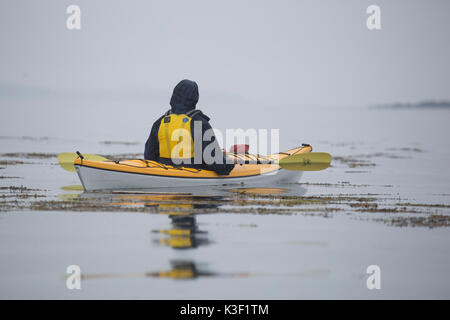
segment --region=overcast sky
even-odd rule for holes
[[[247,100],[254,102],[312,105],[351,105],[395,102],[414,102],[425,99],[450,99],[450,1],[402,1],[356,0],[352,1],[248,0],[219,1],[207,0],[102,1],[2,0],[0,4],[0,85],[27,86],[78,92],[101,90],[155,90],[170,91],[179,80],[187,78],[197,81],[202,93]],[[66,7],[71,4],[80,5],[82,30],[69,32],[66,27]],[[380,5],[382,29],[378,31],[369,31],[366,26],[366,8],[371,4]]]

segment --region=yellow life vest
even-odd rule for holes
[[[191,125],[192,117],[200,110],[193,110],[185,114],[171,114],[168,111],[163,118],[162,118],[158,132],[159,148],[160,157],[174,160],[175,159],[190,159],[194,158],[194,143],[193,136],[191,132]]]

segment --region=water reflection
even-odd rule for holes
[[[216,209],[220,206],[224,197],[214,196],[196,196],[184,194],[156,194],[150,195],[146,195],[124,195],[113,197],[118,202],[111,202],[115,205],[130,206],[140,206],[156,208],[156,212],[168,215],[172,227],[169,229],[161,229],[153,230],[154,234],[158,235],[154,242],[162,246],[167,246],[176,249],[187,249],[209,244],[211,242],[207,237],[207,232],[199,229],[196,220],[197,210]]]
[[[252,200],[256,201],[259,196],[264,197],[274,198],[286,196],[302,196],[306,194],[306,189],[296,184],[289,184],[282,187],[272,187],[268,188],[256,187],[239,187],[235,186],[219,187],[194,187],[189,189],[190,193],[186,193],[186,188],[165,188],[146,190],[119,190],[107,192],[82,192],[82,185],[73,185],[60,187],[65,192],[58,194],[58,201],[72,201],[68,207],[72,207],[79,211],[121,211],[120,207],[126,208],[126,211],[134,211],[135,207],[137,212],[147,212],[151,213],[155,212],[163,214],[182,215],[186,212],[192,212],[192,208],[186,205],[194,205],[194,209],[198,209],[195,214],[219,212],[218,208],[223,205],[243,206],[241,200]],[[117,207],[112,209],[111,206]],[[145,208],[149,208],[148,212]],[[241,211],[245,212],[245,208]]]
[[[172,260],[170,262],[171,268],[168,270],[144,272],[145,273],[111,273],[89,274],[83,274],[82,277],[83,280],[89,280],[111,278],[169,278],[178,280],[187,279],[194,279],[200,277],[223,276],[248,276],[244,273],[226,274],[220,274],[208,271],[201,266],[192,261],[186,260]]]
[[[111,204],[121,206],[134,206],[157,207],[157,212],[172,215],[179,215],[192,214],[194,208],[199,209],[216,209],[225,198],[222,196],[198,196],[183,194],[150,194],[145,195],[127,195],[113,196]]]
[[[237,187],[239,186],[219,187],[195,187],[189,188],[190,193],[186,193],[186,188],[158,188],[146,190],[119,190],[107,192],[83,192],[82,185],[76,185],[64,186],[59,189],[69,192],[74,196],[76,191],[80,198],[87,199],[92,198],[108,200],[115,199],[121,201],[130,200],[129,205],[143,205],[143,202],[158,202],[162,201],[190,203],[207,202],[214,202],[230,200],[235,196],[246,195],[256,196],[259,195],[268,195],[279,196],[284,195],[297,196],[301,196],[305,195],[307,190],[298,184],[287,184],[282,187]],[[60,194],[62,200],[65,194]]]
[[[165,270],[136,273],[93,273],[89,274],[83,273],[81,276],[82,280],[115,279],[113,278],[162,278],[178,280],[193,280],[202,277],[240,278],[257,277],[272,277],[276,276],[281,277],[294,277],[315,278],[328,277],[332,270],[328,268],[318,268],[308,269],[298,272],[277,273],[277,272],[252,273],[248,272],[213,272],[209,271],[205,264],[200,264],[190,260],[171,260],[170,263],[171,268]],[[62,278],[66,281],[69,276],[67,275]]]
[[[109,207],[113,206],[139,209],[139,213],[146,208],[145,212],[167,215],[171,226],[151,230],[151,241],[155,245],[173,250],[175,257],[180,250],[197,250],[201,247],[213,244],[213,237],[207,231],[200,228],[197,219],[198,215],[218,212],[220,207],[224,205],[237,204],[232,200],[241,200],[249,196],[249,200],[260,195],[270,195],[279,196],[292,193],[292,189],[284,188],[249,188],[239,187],[217,190],[213,188],[204,189],[202,193],[195,189],[196,194],[181,192],[129,191],[117,191],[106,193],[97,192],[93,193],[84,192],[77,195],[72,193],[79,189],[72,186],[63,190],[72,191],[71,195],[61,195],[60,199],[75,199],[77,196],[79,201],[92,201],[98,204],[104,204]],[[219,272],[208,270],[208,264],[188,259],[169,259],[170,269],[137,273],[115,273],[87,274],[83,275],[83,279],[117,278],[167,278],[179,280],[184,279],[195,279],[201,277],[247,277],[254,275],[247,272]],[[304,194],[304,189],[297,186],[296,193]],[[275,275],[262,273],[257,275]]]
[[[196,215],[198,210],[203,209],[217,209],[220,205],[224,197],[220,196],[196,196],[183,193],[184,194],[147,194],[121,195],[114,198],[119,201],[113,203],[119,205],[136,205],[156,208],[158,213],[167,215],[171,223],[171,228],[162,228],[151,231],[154,236],[153,243],[163,247],[167,247],[177,250],[183,250],[194,249],[211,243],[207,231],[200,230],[197,221]],[[178,279],[192,279],[203,276],[219,276],[216,273],[199,269],[196,262],[183,260],[171,260],[172,269],[163,271],[147,273],[146,277],[156,277]]]
[[[291,189],[281,188],[234,188],[227,191],[240,194],[261,195],[279,195],[288,193]]]
[[[194,214],[185,214],[183,215],[169,215],[172,225],[172,229],[162,229],[154,230],[153,233],[166,236],[155,240],[155,242],[162,246],[168,246],[174,249],[185,249],[194,248],[211,243],[207,236],[207,231],[200,231],[196,222],[196,218]]]
[[[217,274],[203,270],[197,267],[195,263],[191,261],[181,260],[174,260],[170,262],[172,267],[171,270],[151,273],[148,275],[155,277],[160,277],[176,279],[191,279],[200,277],[211,276],[216,276]]]

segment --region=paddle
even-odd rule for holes
[[[282,168],[287,170],[304,171],[319,171],[328,168],[331,162],[332,158],[330,154],[321,152],[308,152],[310,153],[299,154],[288,156],[280,160],[278,164]]]
[[[60,153],[58,156],[58,161],[62,168],[68,171],[72,172],[76,172],[74,165],[74,160],[80,156],[76,153]],[[90,154],[86,154],[82,154],[84,160],[97,161],[108,161],[108,159],[104,157],[97,155]]]

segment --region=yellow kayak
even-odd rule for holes
[[[266,185],[282,183],[298,182],[303,171],[290,171],[282,169],[277,164],[279,160],[291,155],[312,152],[312,147],[308,144],[280,153],[264,156],[245,154],[227,154],[227,156],[236,158],[238,163],[229,175],[223,176],[219,175],[213,171],[201,169],[196,169],[185,167],[179,167],[167,165],[153,161],[137,159],[120,161],[91,161],[78,158],[74,160],[74,165],[85,191],[105,190],[140,189],[192,186],[235,184],[254,185]]]

